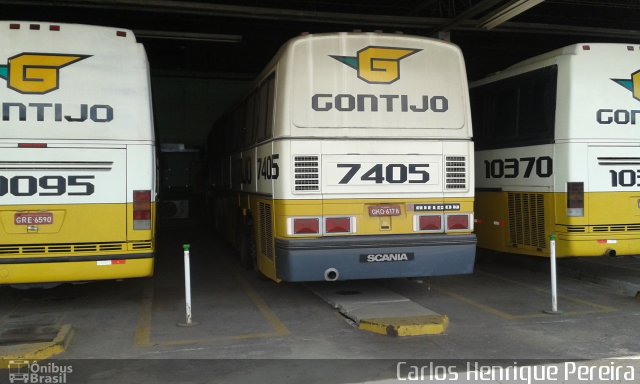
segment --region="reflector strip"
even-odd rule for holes
[[[18,148],[47,148],[47,144],[45,143],[19,143],[18,146]]]

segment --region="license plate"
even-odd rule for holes
[[[53,213],[49,212],[40,212],[38,213],[16,213],[14,217],[14,225],[48,225],[53,224]]]
[[[384,216],[397,216],[401,215],[400,205],[386,205],[382,206],[368,206],[369,216],[373,217]]]

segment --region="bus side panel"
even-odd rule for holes
[[[556,218],[555,209],[556,203],[552,193],[554,185],[554,175],[559,167],[554,158],[554,145],[541,145],[506,149],[485,150],[476,152],[475,178],[477,188],[475,209],[477,222],[476,229],[479,247],[497,251],[541,256],[549,254],[548,248],[549,236],[553,231]]]

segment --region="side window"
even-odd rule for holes
[[[499,88],[496,93],[492,95],[492,99],[493,103],[492,107],[491,124],[491,136],[498,142],[507,142],[513,140],[517,137],[518,115],[518,106],[519,96],[518,89],[514,87],[508,86]]]
[[[235,151],[241,147],[242,143],[245,124],[245,114],[246,106],[244,103],[234,110],[232,118],[233,120],[231,128],[233,139],[232,147]]]
[[[266,122],[264,134],[264,139],[269,139],[273,137],[274,112],[275,104],[275,76],[273,73],[266,81]]]
[[[258,91],[258,120],[258,141],[266,140],[267,124],[267,111],[268,107],[267,104],[268,90],[267,83],[265,82],[261,84],[261,85]]]
[[[554,142],[557,71],[557,66],[554,65],[471,89],[472,116],[477,149],[501,148],[545,144]]]
[[[245,101],[246,107],[246,118],[244,122],[243,129],[243,139],[242,146],[245,147],[252,145],[254,143],[256,130],[256,111],[257,107],[256,98],[256,94],[254,93]]]

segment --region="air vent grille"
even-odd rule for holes
[[[312,193],[320,190],[319,181],[319,156],[315,155],[307,155],[305,156],[294,156],[293,166],[294,172],[294,191],[300,193]]]
[[[467,171],[467,162],[465,157],[461,156],[446,156],[445,161],[445,188],[449,190],[462,190],[467,189],[467,183],[466,179]]]

